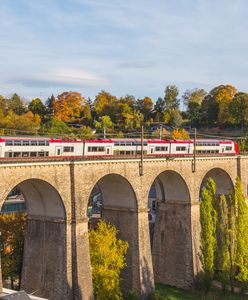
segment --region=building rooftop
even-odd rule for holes
[[[48,299],[37,297],[38,296],[29,295],[24,291],[14,291],[9,289],[3,288],[3,291],[1,295],[0,293],[0,300],[46,300]]]

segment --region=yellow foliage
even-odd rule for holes
[[[179,140],[189,140],[190,138],[189,133],[184,129],[180,129],[176,128],[178,129],[174,129],[171,135],[172,139]]]
[[[95,299],[100,300],[107,300],[111,299],[116,300],[122,299],[122,295],[120,289],[120,273],[122,269],[126,266],[125,259],[125,255],[127,252],[128,247],[128,243],[124,241],[117,239],[116,235],[118,232],[115,227],[103,221],[100,221],[96,230],[90,230],[89,234],[90,252],[92,271]]]
[[[26,226],[26,214],[20,213],[13,213],[9,214],[0,214],[0,227],[1,237],[0,242],[2,274],[4,279],[12,278],[13,279],[20,279],[20,273],[22,261],[24,242],[24,237]]]

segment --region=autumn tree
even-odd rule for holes
[[[229,106],[233,99],[237,91],[236,88],[230,85],[220,85],[211,90],[207,96],[203,99],[202,105],[203,121],[205,121],[205,125],[210,125],[217,124],[222,127],[228,125],[233,124],[234,120],[229,110]]]
[[[190,138],[189,134],[185,129],[181,129],[177,128],[173,130],[171,134],[171,138],[177,140],[189,140]]]
[[[207,93],[204,89],[200,89],[196,88],[197,89],[187,90],[186,90],[182,97],[184,102],[184,104],[187,108],[188,107],[190,103],[197,103],[199,105],[201,104],[204,98],[207,94]]]
[[[202,190],[201,195],[200,213],[201,233],[201,258],[202,266],[204,274],[204,284],[206,293],[210,289],[211,285],[214,275],[214,271],[215,253],[217,244],[216,233],[216,212],[214,206],[215,206],[216,192],[216,185],[212,178],[208,178],[205,185]]]
[[[136,110],[137,110],[143,114],[144,118],[145,121],[149,120],[151,116],[151,112],[153,107],[153,102],[151,98],[150,97],[146,97],[142,99],[137,99],[136,104]]]
[[[118,300],[122,299],[122,295],[120,287],[120,275],[121,271],[126,265],[125,260],[125,256],[127,252],[128,247],[128,243],[117,238],[117,234],[118,232],[115,227],[103,221],[99,221],[98,225],[96,230],[90,230],[89,234],[90,254],[92,270],[93,283],[95,298],[97,300],[110,300],[108,299]]]
[[[54,116],[55,118],[60,120],[64,122],[73,122],[78,119],[80,118],[81,110],[82,112],[82,107],[84,100],[84,99],[80,93],[76,92],[65,92],[59,95],[58,95],[53,104]]]
[[[4,114],[7,110],[8,106],[7,99],[1,95],[0,96],[0,109]]]
[[[14,289],[14,282],[18,281],[19,286],[20,284],[21,273],[22,265],[23,254],[24,244],[24,239],[26,224],[26,214],[15,214],[0,214],[0,233],[1,231],[0,240],[1,260],[2,272],[3,280],[10,279],[11,283],[11,288]]]
[[[102,116],[106,115],[110,116],[111,120],[113,120],[115,108],[115,106],[117,102],[117,97],[116,97],[105,91],[101,91],[95,98],[94,103],[94,108],[98,116]]]
[[[9,111],[7,114],[0,119],[0,126],[7,129],[11,129],[15,130],[20,131],[23,133],[21,134],[28,133],[37,133],[37,132],[40,128],[41,120],[39,115],[35,115],[30,111],[24,114],[20,115],[15,114],[13,111]]]

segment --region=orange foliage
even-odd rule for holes
[[[52,104],[55,118],[56,118],[65,122],[72,121],[73,121],[77,118],[79,118],[83,108],[84,97],[83,99],[82,95],[78,92],[65,92],[57,96],[57,99],[54,100]]]
[[[171,135],[172,139],[179,140],[186,140],[190,139],[189,133],[184,129],[180,129],[176,128],[178,129],[174,129]]]

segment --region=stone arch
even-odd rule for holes
[[[138,243],[138,225],[137,202],[136,195],[130,182],[123,176],[115,173],[111,173],[100,178],[96,183],[98,185],[102,195],[102,218],[116,227],[119,231],[119,238],[128,242],[129,246],[126,258],[127,267],[124,270],[122,276],[123,280],[122,285],[123,291],[126,292],[131,289],[136,289],[139,293],[139,266]]]
[[[62,198],[56,188],[46,181],[36,178],[23,180],[8,187],[8,191],[6,191],[6,196],[15,186],[19,187],[23,194],[27,205],[27,226],[25,238],[22,273],[21,280],[21,288],[30,293],[51,299],[70,299],[68,292],[66,268],[67,270],[66,239],[66,213]]]
[[[191,224],[191,200],[189,188],[184,178],[178,173],[172,170],[167,170],[162,172],[155,178],[154,182],[157,193],[157,201],[156,218],[154,232],[154,236],[152,252],[155,281],[180,287],[188,287],[192,285],[194,275],[193,266],[193,250]]]
[[[158,200],[163,201],[170,201],[174,202],[177,201],[181,201],[190,202],[190,195],[188,187],[186,182],[182,176],[178,173],[172,170],[168,170],[161,173],[155,178],[154,183],[156,188]]]
[[[201,196],[201,194],[200,196],[202,188],[205,186],[207,178],[211,177],[215,182],[216,183],[216,187],[217,195],[223,195],[221,194],[227,195],[234,189],[234,185],[232,180],[231,177],[226,170],[219,168],[214,168],[210,170],[209,170],[203,177],[201,181],[199,192],[199,200]]]

